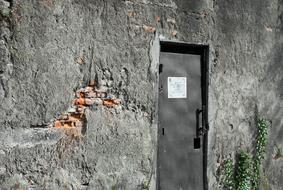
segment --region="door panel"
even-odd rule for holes
[[[203,190],[203,152],[202,148],[198,149],[194,149],[194,139],[196,136],[197,125],[196,118],[196,110],[201,109],[202,107],[201,70],[201,55],[184,54],[165,52],[160,52],[160,62],[163,66],[159,78],[159,136],[158,143],[158,190]],[[168,98],[168,77],[186,77],[186,98]],[[174,82],[175,90],[181,92],[184,87],[184,83]]]

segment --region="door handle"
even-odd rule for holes
[[[201,147],[201,140],[200,136],[202,135],[201,131],[202,133],[202,127],[200,127],[200,114],[203,113],[203,110],[197,109],[196,112],[196,137],[194,139],[194,149],[200,149]]]
[[[198,138],[200,135],[204,135],[207,131],[208,129],[208,125],[204,127],[205,121],[204,115],[204,111],[203,110],[205,109],[199,110],[201,109],[197,109],[196,112],[197,122],[196,120],[197,125],[197,129],[196,133]],[[200,114],[202,114],[202,121],[201,119],[202,123],[202,126],[200,126]]]
[[[203,113],[203,110],[197,109],[196,112],[196,136],[199,137],[201,135],[202,127],[200,127],[200,114]]]
[[[166,129],[162,128],[162,135],[165,135],[165,130]]]

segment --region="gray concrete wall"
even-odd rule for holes
[[[193,1],[183,0],[55,0],[0,0],[0,132],[0,183],[2,188],[57,189],[146,189],[149,183],[150,189],[155,189],[156,134],[157,126],[157,70],[160,39],[206,44],[210,45],[209,116],[210,131],[209,136],[208,169],[209,189],[218,189],[217,170],[222,160],[234,154],[241,147],[252,149],[255,127],[254,123],[255,107],[258,107],[260,115],[272,121],[268,146],[264,167],[264,172],[272,189],[281,189],[283,176],[283,159],[273,160],[275,142],[283,150],[282,108],[283,86],[283,65],[282,61],[283,41],[283,0],[252,0],[248,1],[206,0]],[[83,136],[67,135],[63,130],[44,127],[71,106],[75,90],[86,86],[90,79],[97,79],[99,83],[107,88],[110,93],[123,100],[121,109],[106,108],[99,106],[87,110],[87,131]],[[82,58],[85,64],[76,64],[77,58]]]

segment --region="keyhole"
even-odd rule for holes
[[[163,88],[162,84],[159,88],[159,93],[161,94],[163,92]]]
[[[162,129],[162,135],[166,134],[165,133],[165,131],[163,127]]]

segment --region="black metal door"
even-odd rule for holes
[[[159,119],[158,142],[158,182],[157,184],[158,190],[204,190],[204,165],[203,138],[200,134],[201,126],[203,122],[198,120],[203,108],[202,87],[202,72],[201,65],[202,59],[201,55],[165,52],[160,52],[160,59],[159,94]]]

